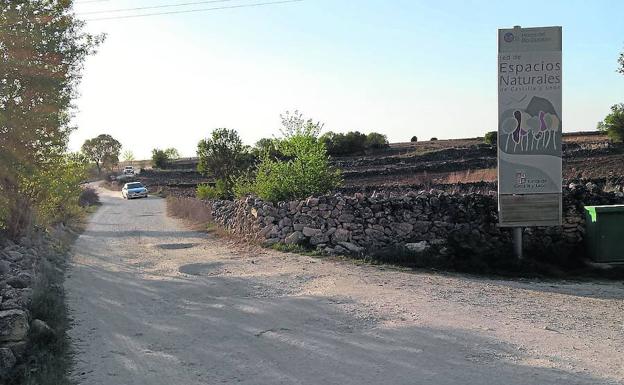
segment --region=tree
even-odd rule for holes
[[[381,149],[389,147],[389,143],[387,139],[386,135],[381,134],[376,132],[372,132],[367,135],[366,140],[366,147],[370,149]]]
[[[491,132],[487,132],[484,136],[484,142],[487,144],[494,146],[497,144],[497,131],[489,131]]]
[[[620,55],[618,60],[619,68],[616,70],[620,73],[624,75],[624,50]]]
[[[601,131],[606,132],[610,139],[616,142],[620,142],[624,141],[624,103],[619,104],[611,106],[611,113],[607,115],[603,121],[599,122],[597,128]]]
[[[177,159],[180,158],[180,155],[177,149],[176,149],[172,147],[165,149],[164,151],[167,156],[169,160]]]
[[[122,159],[126,162],[133,162],[135,159],[135,157],[132,151],[131,150],[127,150],[123,152]]]
[[[273,158],[278,158],[282,156],[279,151],[279,140],[271,138],[262,138],[256,142],[252,150],[254,157],[261,158],[265,155],[267,155]]]
[[[104,166],[113,166],[117,164],[119,160],[119,155],[122,147],[121,143],[108,134],[102,134],[96,137],[85,141],[81,149],[84,155],[90,160],[94,162],[98,170],[98,176],[101,172],[101,168]]]
[[[412,142],[417,142],[418,140],[417,136],[411,136],[413,137],[409,140]]]
[[[436,141],[439,139],[437,137],[433,137],[429,140],[432,141]]]
[[[304,119],[303,114],[296,110],[292,113],[288,111],[280,115],[280,117],[282,124],[280,131],[285,138],[292,137],[296,135],[308,136],[316,138],[318,137],[324,125],[319,122],[315,122],[311,119]]]
[[[74,16],[71,1],[17,0],[4,0],[0,4],[0,207],[0,231],[7,231],[15,238],[28,222],[27,217],[34,202],[28,202],[22,185],[38,172],[49,168],[63,157],[67,147],[68,137],[72,129],[70,125],[71,103],[76,94],[76,89],[85,58],[92,53],[102,38],[84,33],[84,23]]]
[[[169,163],[169,157],[166,151],[161,149],[156,148],[152,150],[152,165],[154,168],[163,169],[167,167]]]
[[[198,171],[205,175],[212,175],[218,180],[222,181],[224,188],[227,193],[231,192],[234,181],[242,172],[249,168],[252,162],[252,157],[236,131],[225,128],[219,128],[212,131],[210,138],[203,139],[198,144],[197,154],[199,158]]]

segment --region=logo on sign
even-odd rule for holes
[[[513,41],[515,37],[514,37],[513,33],[509,32],[504,35],[504,41],[508,43],[512,42]]]
[[[526,183],[526,173],[523,171],[517,171],[516,174],[516,184],[521,185]]]

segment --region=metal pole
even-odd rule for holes
[[[523,245],[522,238],[523,228],[521,227],[515,227],[514,226],[513,231],[514,254],[518,259],[523,259]]]

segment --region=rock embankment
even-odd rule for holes
[[[408,192],[400,195],[380,193],[365,194],[357,193],[351,196],[336,194],[274,204],[252,197],[235,201],[210,201],[213,220],[228,231],[268,245],[278,243],[307,245],[329,254],[342,253],[363,253],[395,247],[405,247],[411,250],[420,251],[430,248],[441,254],[450,253],[449,245],[461,243],[477,252],[500,249],[511,242],[509,230],[498,228],[496,195],[456,194],[434,190]],[[583,185],[571,185],[564,190],[564,225],[559,227],[526,229],[525,245],[528,250],[553,246],[574,252],[576,246],[582,242],[584,237],[584,221],[583,206],[589,204],[605,204],[624,203],[624,195],[620,192],[605,192],[593,184]]]
[[[35,319],[31,316],[31,308],[33,297],[33,292],[39,278],[41,263],[47,263],[47,257],[55,253],[53,240],[45,234],[35,234],[31,237],[23,238],[17,243],[7,240],[0,243],[0,282],[0,379],[4,379],[15,366],[26,359],[25,355],[32,327],[48,327],[43,321]]]

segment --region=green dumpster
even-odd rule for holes
[[[586,230],[586,239],[588,251],[591,258],[596,261],[608,263],[615,262],[624,262],[624,205],[610,205],[606,206],[585,206]]]

